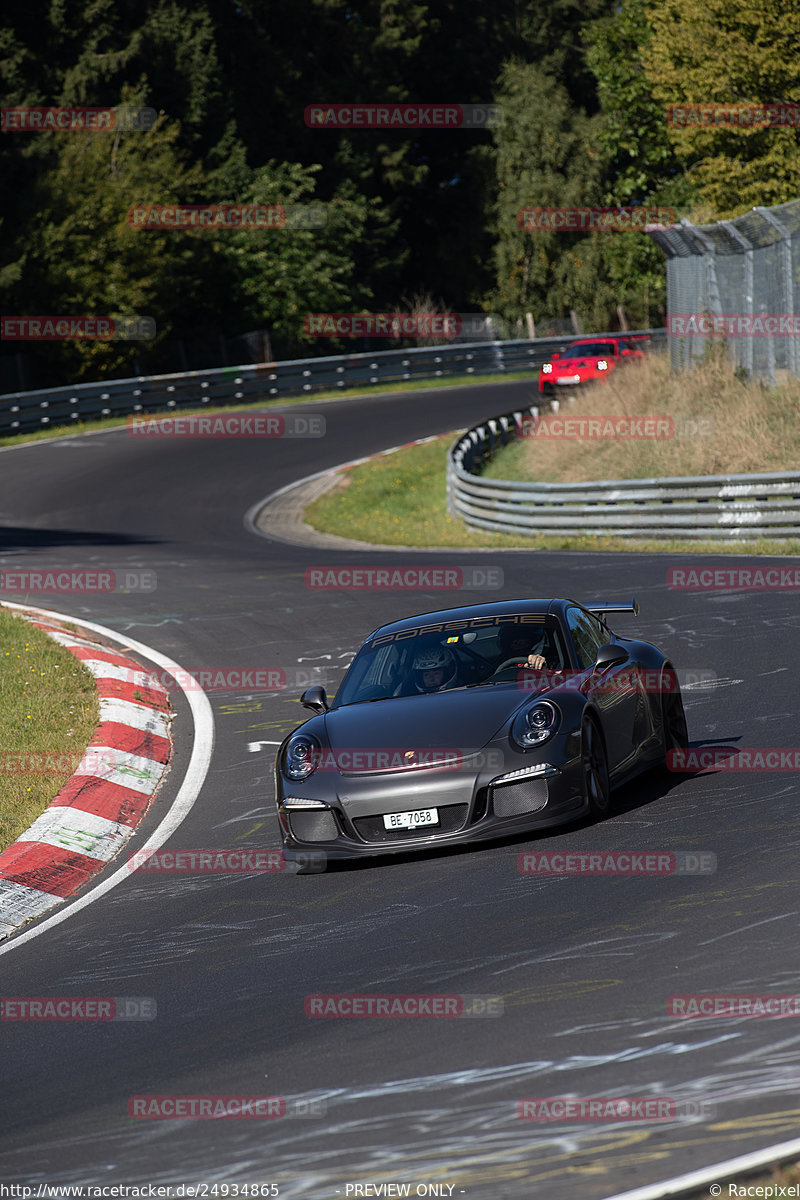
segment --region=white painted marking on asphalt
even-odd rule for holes
[[[131,835],[131,827],[104,817],[67,806],[51,806],[39,816],[20,838],[21,843],[42,843],[103,861],[108,861],[115,856]]]
[[[692,1191],[738,1173],[753,1170],[800,1154],[800,1138],[731,1159],[651,1185],[605,1197],[604,1200],[659,1200]]]
[[[123,699],[101,697],[99,703],[100,721],[119,723],[165,738],[169,737],[169,719],[165,713]]]
[[[262,746],[280,745],[281,741],[275,741],[263,740],[261,741],[257,741],[249,742],[247,746],[248,751],[253,752],[259,752]]]
[[[63,902],[63,898],[7,879],[0,879],[0,906],[6,915],[26,919],[40,915],[54,904]],[[19,923],[12,923],[11,930],[19,929]],[[0,929],[5,927],[4,921]]]
[[[728,937],[734,936],[769,923],[798,915],[796,910],[786,914],[778,915],[750,925],[732,930],[726,933],[699,943],[697,945],[706,945],[711,944]]]
[[[136,791],[146,795],[153,793],[156,784],[166,770],[166,765],[149,758],[133,754],[126,750],[115,747],[90,744],[75,771],[76,775],[98,778]]]
[[[5,607],[31,612],[58,621],[67,620],[93,632],[104,636],[147,658],[159,667],[174,675],[186,698],[194,723],[194,737],[191,755],[184,777],[174,801],[162,821],[147,840],[148,848],[158,849],[174,834],[193,808],[209,770],[215,735],[213,712],[208,697],[189,673],[168,657],[142,643],[101,625],[63,614],[4,601]],[[34,928],[13,938],[0,948],[1,956],[48,930],[94,902],[118,885],[132,878],[132,873],[126,864],[85,893]]]
[[[728,678],[715,678],[717,679],[705,680],[691,681],[681,685],[681,691],[710,691],[718,688],[734,686],[744,683],[744,679]]]
[[[133,671],[128,668],[98,660],[81,660],[83,664],[96,678],[105,679],[112,679],[129,683],[137,687],[145,687],[166,694],[166,690],[163,686],[144,671]]]
[[[63,646],[68,647],[74,647],[97,650],[97,644],[85,639],[80,639],[72,635],[63,634],[55,632],[48,634],[54,641]]]

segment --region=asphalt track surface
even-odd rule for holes
[[[0,956],[0,992],[7,996],[130,996],[156,999],[157,1019],[133,1023],[3,1022],[0,1028],[0,1179],[4,1184],[278,1183],[281,1197],[345,1198],[356,1183],[449,1184],[455,1197],[592,1200],[797,1136],[800,1027],[793,1019],[677,1019],[667,1016],[666,999],[674,993],[790,993],[800,991],[796,955],[800,813],[796,774],[719,772],[692,776],[649,774],[619,791],[611,819],[529,839],[335,869],[323,875],[137,875],[51,930]],[[453,429],[531,398],[530,384],[509,384],[305,405],[327,417],[327,435],[319,441],[132,439],[125,430],[28,446],[0,454],[0,566],[154,569],[157,591],[103,596],[5,596],[99,622],[148,644],[188,668],[278,667],[299,673],[320,666],[335,682],[362,638],[380,622],[402,615],[495,598],[497,593],[312,592],[303,583],[307,565],[403,564],[436,559],[407,552],[315,551],[257,537],[243,526],[243,514],[262,497],[304,475],[400,442]],[[655,641],[683,671],[714,672],[715,680],[684,695],[693,744],[790,747],[797,743],[798,597],[789,591],[679,592],[666,587],[666,568],[687,560],[650,555],[457,551],[437,556],[443,565],[501,565],[507,597],[564,595],[583,600],[640,598],[641,617],[616,619],[617,631]],[[253,741],[277,741],[302,718],[296,688],[272,693],[211,692],[217,737],[209,774],[193,809],[169,844],[171,848],[278,847],[271,772],[273,748],[247,749]],[[718,856],[713,875],[651,878],[524,876],[516,868],[520,850],[700,850]],[[460,993],[503,998],[503,1016],[483,1019],[311,1019],[304,1014],[304,996],[325,993]],[[541,1124],[518,1119],[520,1098],[560,1096],[663,1097],[696,1105],[670,1121]],[[281,1095],[296,1115],[276,1120],[144,1120],[127,1116],[128,1098],[143,1094]],[[132,845],[142,847],[174,797],[192,745],[187,707],[179,702],[174,770]]]

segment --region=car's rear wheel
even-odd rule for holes
[[[669,756],[672,751],[685,751],[688,747],[688,729],[680,689],[675,670],[669,665],[662,671],[661,703],[663,744],[664,748],[664,766],[670,766]]]
[[[584,799],[592,816],[599,819],[607,815],[610,807],[610,784],[605,747],[598,727],[594,719],[588,718],[584,721],[581,738],[581,762]]]

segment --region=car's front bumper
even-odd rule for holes
[[[278,809],[287,860],[300,860],[312,851],[334,860],[395,853],[483,841],[561,824],[579,818],[585,811],[579,758],[575,756],[558,762],[545,748],[534,758],[521,753],[503,762],[503,769],[471,771],[422,770],[366,775],[329,775],[297,785],[276,772]],[[407,829],[385,829],[383,815],[433,808],[437,809],[438,825]]]

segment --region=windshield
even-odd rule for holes
[[[613,343],[594,342],[586,342],[569,347],[561,356],[561,360],[588,357],[615,356],[616,352],[615,347]]]
[[[403,696],[418,696],[481,684],[513,678],[513,663],[525,661],[528,654],[543,654],[547,667],[558,668],[569,664],[556,618],[537,613],[504,615],[449,623],[406,630],[380,635],[362,646],[352,663],[338,691],[332,708]],[[505,664],[510,664],[511,677],[497,670]],[[463,627],[453,631],[452,625]]]

